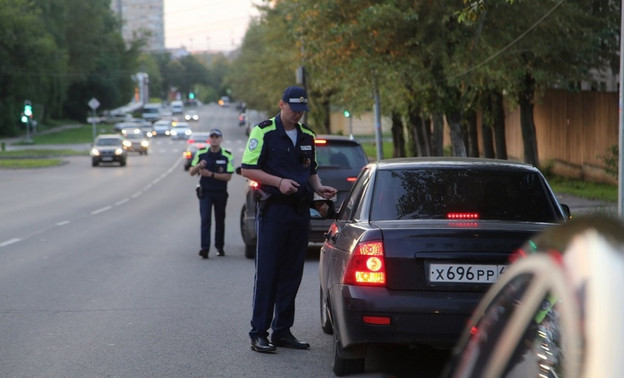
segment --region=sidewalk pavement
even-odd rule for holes
[[[611,215],[617,215],[617,203],[593,200],[586,199],[568,194],[555,194],[561,204],[569,205],[572,216],[583,214],[596,213],[605,213]]]

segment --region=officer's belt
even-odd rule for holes
[[[306,199],[305,198],[299,196],[295,197],[291,196],[280,196],[272,195],[268,200],[269,203],[272,203],[285,205],[296,206]]]

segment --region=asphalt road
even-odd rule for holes
[[[239,217],[246,180],[236,174],[230,182],[226,222],[226,256],[202,260],[197,254],[199,247],[199,213],[194,191],[198,179],[182,169],[183,142],[160,137],[155,139],[148,155],[130,154],[127,167],[109,166],[91,167],[89,156],[69,157],[66,164],[53,168],[22,170],[0,170],[0,327],[0,376],[41,377],[162,377],[185,376],[228,377],[262,376],[281,377],[332,377],[332,337],[321,332],[318,311],[318,256],[311,250],[297,302],[294,334],[312,344],[309,351],[280,349],[276,355],[263,355],[250,351],[248,335],[254,272],[253,261],[246,259],[239,229]],[[365,376],[435,377],[447,357],[444,352],[411,350],[400,348],[381,348],[367,363]],[[218,127],[224,131],[224,146],[232,151],[238,165],[247,138],[238,123],[236,110],[207,105],[201,108],[201,120],[193,126],[197,131]]]

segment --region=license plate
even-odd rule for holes
[[[112,157],[102,157],[102,161],[112,161]]]
[[[429,281],[436,283],[495,283],[508,267],[508,265],[481,265],[459,264],[429,264]]]

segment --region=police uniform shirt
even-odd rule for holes
[[[211,152],[209,147],[199,150],[195,155],[191,165],[196,166],[201,160],[205,160],[207,164],[206,164],[205,169],[215,173],[228,173],[232,174],[234,172],[233,163],[233,156],[231,152],[222,148],[221,148],[219,152]],[[218,179],[205,176],[200,176],[200,185],[204,190],[211,191],[223,191],[227,190],[227,181],[219,180]]]
[[[249,139],[242,158],[241,167],[245,169],[260,169],[272,175],[283,177],[297,181],[300,185],[299,190],[294,196],[313,195],[313,191],[308,182],[309,176],[316,174],[317,166],[314,142],[315,136],[314,132],[301,123],[296,124],[297,137],[295,146],[285,130],[279,115],[263,122],[252,128]],[[274,195],[283,196],[276,186],[259,184],[261,189]]]

